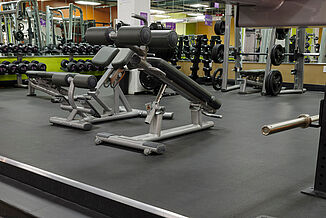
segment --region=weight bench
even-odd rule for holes
[[[26,74],[28,78],[28,91],[27,96],[36,96],[35,90],[38,90],[47,94],[48,94],[53,97],[61,96],[67,96],[68,94],[68,90],[60,86],[56,85],[52,83],[52,76],[59,73],[60,75],[60,72],[54,72],[34,71],[28,71],[24,74]],[[68,74],[72,75],[74,74],[70,73]]]
[[[61,109],[71,112],[70,113],[67,118],[55,117],[50,118],[50,123],[86,130],[90,130],[93,123],[105,122],[110,121],[138,117],[147,117],[147,112],[143,110],[132,109],[121,89],[119,83],[124,75],[124,67],[128,64],[134,53],[129,49],[121,48],[103,47],[94,57],[92,61],[94,64],[106,67],[108,68],[99,81],[94,76],[77,74],[74,78],[70,77],[56,76],[52,77],[52,82],[57,85],[69,87],[68,94],[68,101],[61,105]],[[112,109],[104,103],[99,97],[99,91],[102,86],[109,86],[113,88],[114,94],[114,106]],[[89,89],[86,95],[75,97],[75,88]],[[93,99],[101,108],[102,112],[96,109],[94,105],[90,101]],[[174,113],[166,113],[164,118],[172,119]],[[123,106],[119,106],[121,102]]]
[[[221,107],[221,103],[212,95],[206,90],[183,73],[167,62],[162,59],[156,58],[147,58],[147,61],[141,58],[137,55],[134,55],[131,64],[135,67],[141,68],[150,75],[154,76],[164,83],[163,84],[156,98],[153,102],[146,105],[148,114],[144,122],[150,125],[149,129],[149,133],[142,135],[130,137],[115,135],[108,133],[98,133],[95,140],[95,144],[100,144],[103,142],[129,147],[141,150],[147,155],[152,153],[163,154],[166,148],[164,144],[156,142],[161,140],[202,130],[215,126],[213,121],[202,121],[201,114],[216,118],[221,118],[222,116],[213,114]],[[171,88],[179,94],[187,99],[191,102],[190,106],[191,116],[191,124],[164,130],[163,131],[161,126],[162,122],[162,117],[166,108],[159,105],[160,101],[167,86]]]
[[[263,85],[265,73],[266,69],[259,69],[255,70],[243,70],[239,71],[240,77],[242,78],[238,78],[237,81],[239,81],[240,86],[240,90],[239,93],[241,94],[245,94],[257,92],[261,92]],[[282,76],[280,72],[277,70],[271,70],[267,77],[268,79],[264,80],[266,81],[266,88],[268,92],[272,95],[273,95],[270,90],[275,82],[274,82],[273,77],[280,77],[282,81]],[[248,85],[253,87],[256,88],[256,91],[247,92],[247,87]],[[280,90],[275,92],[278,94],[280,92],[281,88]],[[271,85],[269,85],[269,83],[274,83]],[[282,85],[283,84],[278,85],[281,87]]]

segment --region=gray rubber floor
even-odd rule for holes
[[[98,124],[89,132],[50,125],[48,121],[50,116],[63,116],[67,113],[60,110],[58,104],[52,104],[44,94],[38,93],[38,97],[25,97],[25,89],[0,89],[0,154],[5,156],[121,195],[191,217],[256,217],[262,215],[277,217],[326,217],[326,201],[301,194],[300,190],[312,186],[313,182],[319,133],[318,129],[300,129],[267,137],[261,136],[260,129],[261,125],[293,118],[302,113],[317,114],[319,109],[319,102],[324,93],[308,92],[302,95],[286,95],[272,98],[259,96],[261,94],[240,95],[236,92],[220,93],[209,88],[223,103],[220,113],[225,117],[221,120],[215,120],[216,126],[210,130],[196,133],[164,141],[168,149],[164,155],[156,156],[145,156],[137,152],[110,146],[95,146],[94,137],[97,132],[106,132],[129,135],[147,133],[147,127],[141,118]],[[166,105],[168,111],[175,111],[175,120],[164,122],[164,128],[189,123],[188,102],[180,96],[165,97],[161,104]],[[155,98],[152,96],[127,96],[134,108],[144,108],[144,104]],[[111,92],[105,89],[104,100],[109,103],[112,99]]]

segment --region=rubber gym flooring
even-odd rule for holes
[[[259,94],[239,95],[236,90],[228,93],[217,92],[207,87],[224,104],[219,112],[224,116],[222,120],[207,118],[215,121],[215,127],[209,130],[163,141],[167,146],[167,152],[163,155],[145,156],[141,153],[106,145],[95,146],[94,141],[95,133],[102,132],[131,135],[146,133],[148,128],[143,119],[139,118],[96,124],[91,132],[50,125],[48,120],[50,116],[66,116],[66,112],[59,109],[59,104],[51,103],[48,96],[39,92],[37,97],[26,97],[27,90],[18,88],[0,89],[0,155],[97,187],[152,205],[191,217],[257,217],[263,215],[275,217],[323,217],[326,213],[326,200],[319,199],[301,194],[301,190],[313,185],[319,134],[319,129],[299,129],[267,137],[262,136],[260,130],[262,125],[293,118],[303,113],[314,115],[319,112],[319,102],[324,94],[320,92],[308,92],[302,95],[284,95],[276,97],[263,97]],[[164,128],[185,124],[190,121],[189,104],[182,96],[163,97],[162,105],[166,105],[167,111],[175,111],[175,119],[171,121],[164,121]],[[150,95],[127,96],[133,108],[144,108],[144,104],[155,98]],[[104,89],[101,94],[107,103],[112,102],[112,92],[108,89]]]

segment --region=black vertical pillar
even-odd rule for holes
[[[321,102],[320,107],[320,118],[319,122],[321,130],[320,133],[320,137],[317,161],[315,179],[314,186],[313,188],[309,188],[305,190],[302,191],[302,193],[312,195],[317,197],[326,198],[326,89],[324,98]]]

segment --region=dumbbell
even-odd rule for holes
[[[86,54],[90,54],[88,55],[93,54],[94,54],[94,51],[93,46],[88,44],[87,46],[86,44]]]
[[[77,60],[79,61],[73,60],[71,61],[74,62],[76,65],[76,72],[82,72],[86,70],[86,67],[83,60]]]
[[[76,72],[76,68],[77,68],[75,63],[73,62],[69,62],[69,61],[64,59],[64,60],[61,61],[61,65],[62,69],[66,70],[64,71],[72,72]]]
[[[25,72],[28,70],[28,66],[23,62],[15,61],[11,63],[14,64],[17,66],[16,71],[16,73],[21,74],[27,73]]]
[[[25,45],[21,43],[18,44],[19,52],[21,51],[21,53],[28,53],[28,47]]]
[[[30,62],[26,60],[22,62],[25,63],[27,66],[28,70],[34,71],[38,70],[38,65],[35,63]]]
[[[84,44],[80,44],[77,48],[77,53],[80,54],[85,54],[86,52],[86,45]]]
[[[38,46],[34,45],[36,46],[31,46],[32,52],[34,54],[38,53],[39,49],[38,50]]]
[[[0,47],[0,52],[6,54],[8,53],[8,45],[1,44]]]
[[[74,54],[78,52],[78,48],[77,44],[71,44],[70,51],[70,53]]]
[[[14,44],[13,43],[9,43],[7,46],[9,47],[7,47],[8,49],[8,53],[12,53],[13,51],[13,46]]]
[[[22,49],[20,48],[18,47],[20,46],[11,43],[10,45],[9,43],[9,48],[10,48],[12,53],[17,54],[18,53],[22,53]]]
[[[8,61],[3,61],[2,64],[7,66],[8,72],[10,74],[15,74],[17,70],[17,68],[16,64],[13,64]]]
[[[101,46],[99,45],[94,45],[93,48],[93,53],[96,54],[97,54],[97,53],[101,48]]]
[[[4,75],[4,74],[8,73],[8,66],[4,64],[1,63],[0,66],[0,75]]]
[[[85,59],[86,70],[89,71],[97,71],[98,69],[92,62],[91,60],[87,59],[86,61]]]
[[[46,64],[35,60],[32,60],[31,63],[33,63],[37,65],[37,70],[40,71],[46,71],[47,67]]]

